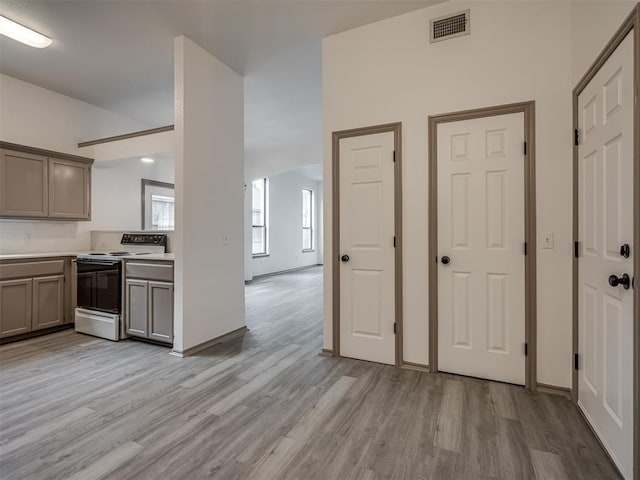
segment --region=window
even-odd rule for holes
[[[254,256],[267,255],[267,200],[268,180],[264,178],[252,182],[252,253]]]
[[[302,247],[303,251],[313,251],[313,194],[312,190],[306,189],[302,189]]]
[[[151,226],[152,230],[175,230],[175,205],[174,198],[166,196],[151,194]]]
[[[142,216],[141,221],[142,230],[175,230],[175,193],[173,184],[169,183],[146,179],[141,179],[141,198]]]

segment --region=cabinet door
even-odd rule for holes
[[[148,338],[148,292],[149,282],[142,280],[134,280],[126,279],[126,332],[130,335]]]
[[[46,157],[30,154],[0,149],[0,215],[7,217],[48,217],[48,161]]]
[[[64,323],[64,275],[58,275],[56,276],[33,278],[33,291],[32,330],[36,330],[53,327]]]
[[[26,333],[31,331],[32,325],[32,279],[17,279],[15,280],[0,281],[0,338]]]
[[[148,281],[148,287],[149,303],[148,307],[149,321],[149,338],[168,343],[173,343],[173,300],[174,296],[173,287],[173,283]]]
[[[90,166],[85,163],[49,158],[49,216],[54,218],[85,219],[90,219]]]

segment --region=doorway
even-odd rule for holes
[[[394,365],[399,365],[401,361],[402,304],[401,177],[401,124],[397,123],[337,132],[333,134],[333,339],[334,355]]]
[[[430,221],[429,243],[430,369],[523,385],[532,389],[536,387],[535,362],[535,146],[534,141],[535,103],[529,102],[459,112],[429,117]]]
[[[574,354],[573,399],[625,479],[637,478],[638,458],[638,346],[638,287],[633,288],[634,276],[638,271],[638,256],[635,251],[640,243],[640,226],[638,220],[640,213],[640,133],[638,129],[638,106],[633,103],[638,94],[640,75],[637,57],[640,43],[639,24],[640,8],[636,8],[574,90],[574,278],[573,294],[574,320],[573,350]]]

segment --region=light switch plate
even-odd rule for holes
[[[554,234],[551,232],[545,232],[547,233],[543,233],[542,244],[542,248],[545,249],[553,249],[554,247]]]

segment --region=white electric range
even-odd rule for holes
[[[115,341],[126,337],[122,314],[123,307],[122,288],[122,259],[131,256],[138,256],[142,257],[149,254],[166,252],[167,238],[166,234],[127,233],[121,239],[122,250],[107,252],[92,252],[78,255],[76,259],[77,273],[77,307],[75,311],[75,331]]]

